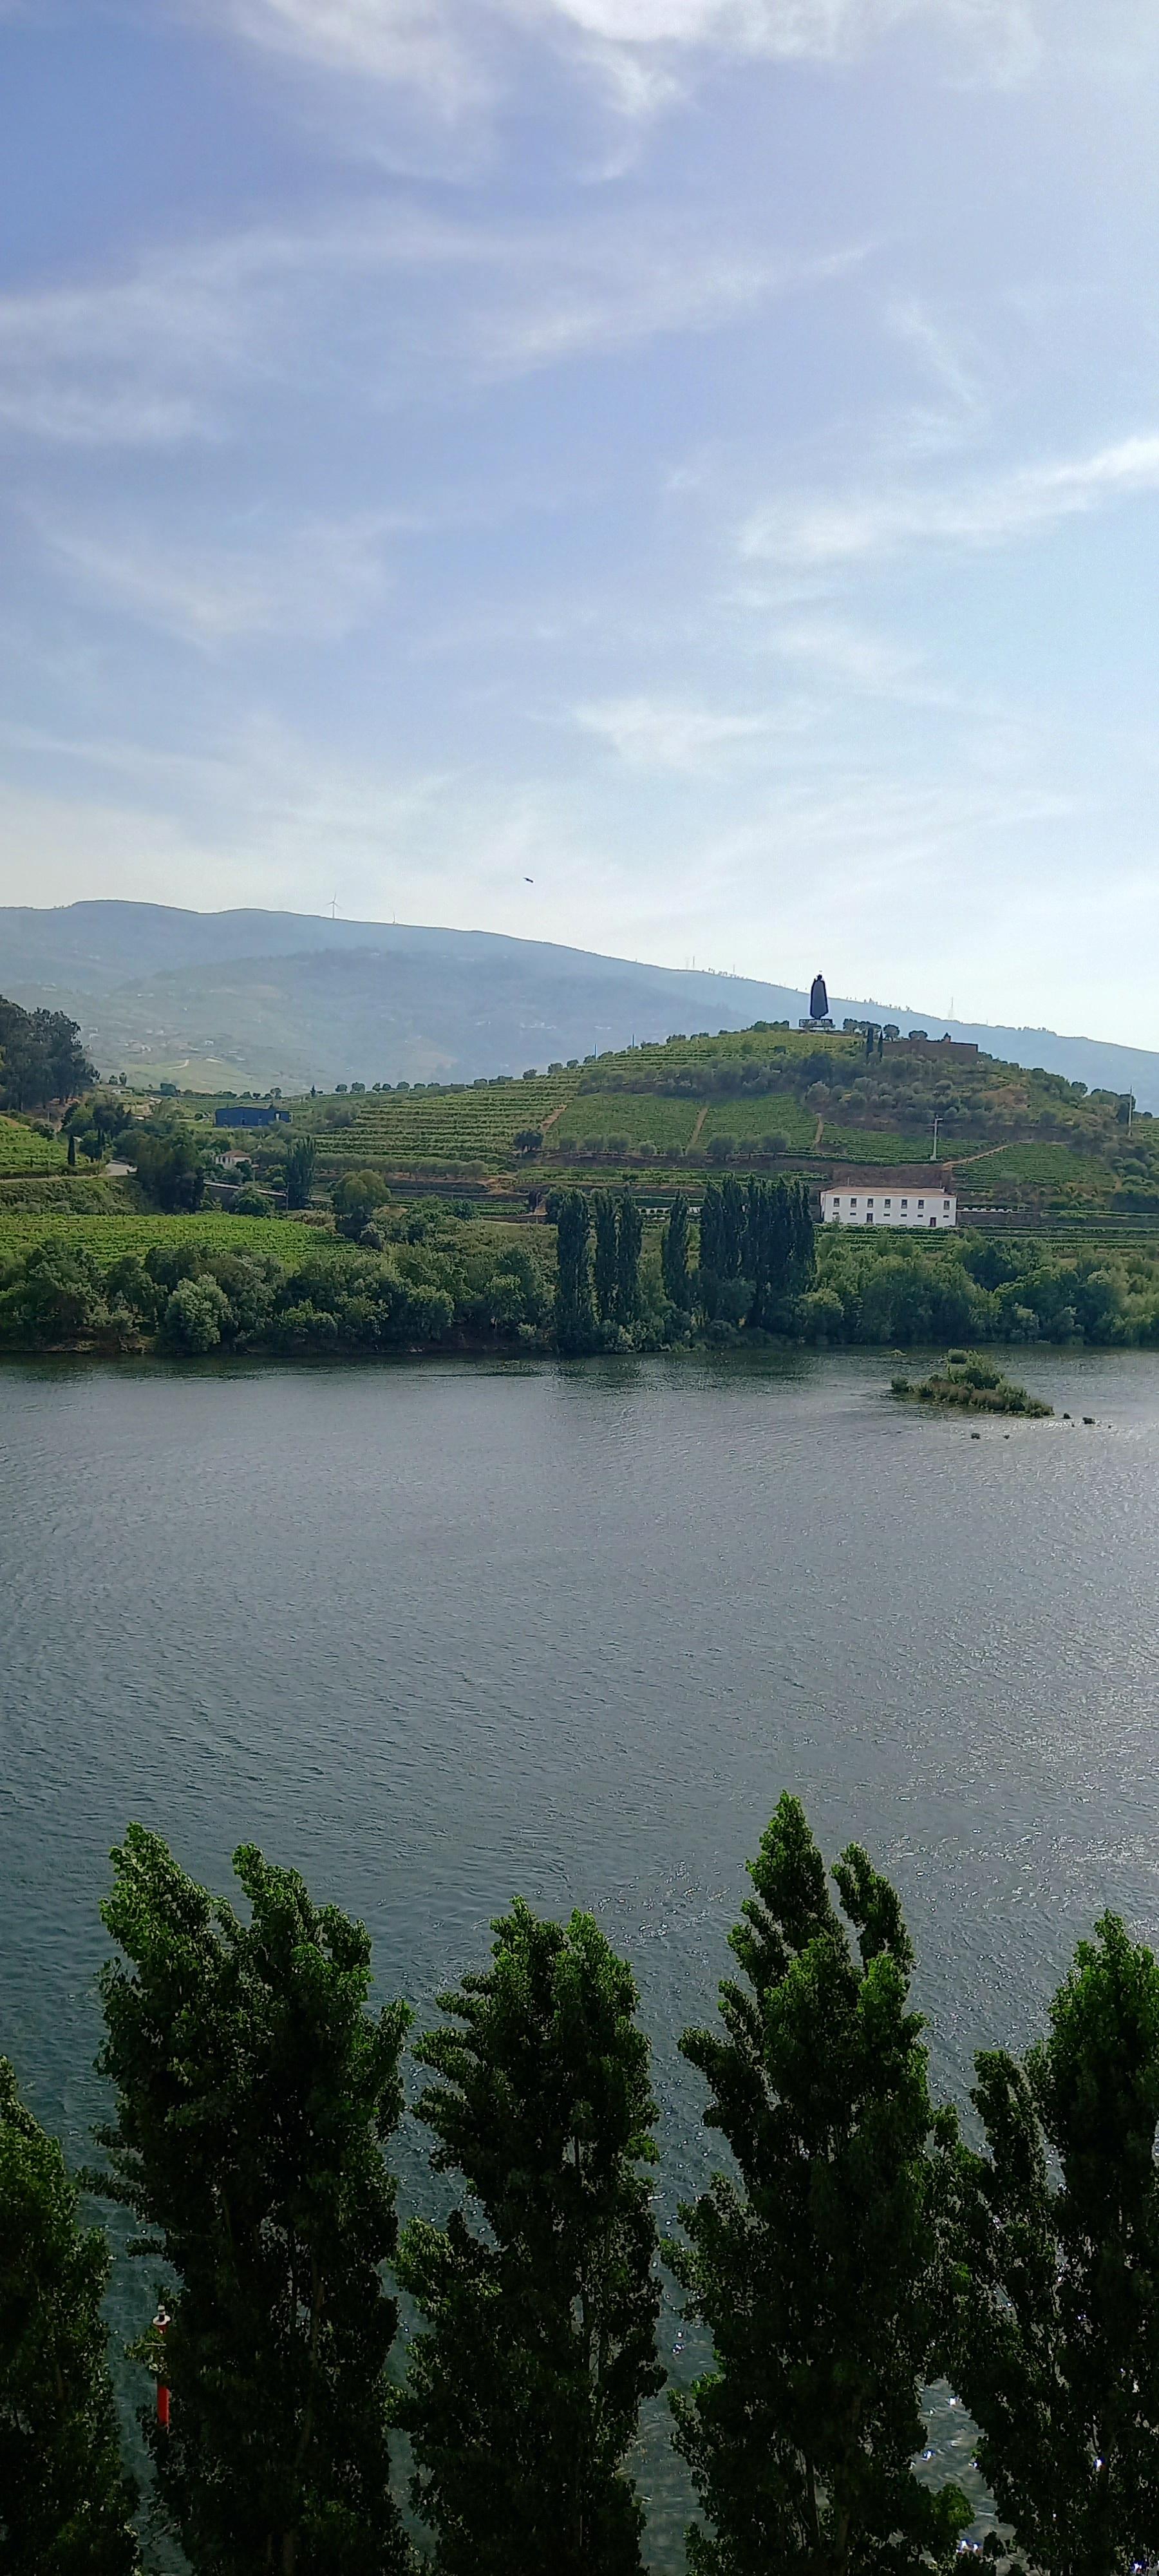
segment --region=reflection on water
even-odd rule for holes
[[[100,2106],[93,1990],[108,1847],[132,1814],[166,1831],[188,1867],[225,1886],[232,1847],[253,1837],[371,1925],[380,1980],[419,2006],[484,1949],[488,1920],[518,1890],[545,1909],[591,1906],[634,1964],[654,2045],[664,2128],[661,2219],[708,2169],[697,2084],[675,2055],[679,2029],[710,2011],[750,1852],[782,1787],[798,1790],[827,1851],[857,1835],[901,1886],[915,1937],[937,2084],[962,2098],[976,2046],[1027,2039],[1078,1935],[1110,1904],[1144,1937],[1159,1938],[1155,1693],[1159,1366],[1145,1354],[1020,1355],[1017,1375],[1094,1424],[966,1424],[888,1403],[889,1355],[857,1353],[738,1365],[695,1361],[360,1369],[43,1365],[0,1369],[0,1939],[5,1966],[1,2046],[15,2057],[38,2111],[81,2157]],[[645,2446],[654,2568],[680,2570],[685,2496],[657,2425]],[[970,2454],[944,2396],[932,2409],[933,2471]],[[424,2191],[421,2137],[402,2146],[406,2207]],[[150,2304],[144,2268],[119,2299],[124,2319]]]

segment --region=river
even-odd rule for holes
[[[662,2219],[708,2168],[698,2086],[675,2054],[679,2029],[711,2011],[749,1855],[782,1787],[799,1792],[828,1854],[856,1835],[900,1886],[914,1935],[936,2083],[961,2100],[976,2047],[1029,2038],[1078,1938],[1108,1905],[1158,1941],[1159,1363],[1146,1353],[1015,1354],[1015,1371],[1060,1409],[1056,1421],[967,1424],[887,1399],[888,1355],[862,1352],[785,1358],[379,1367],[30,1363],[0,1367],[0,2035],[39,2114],[81,2159],[100,2108],[94,1991],[108,1850],[131,1815],[163,1829],[187,1867],[225,1889],[232,1848],[250,1838],[371,1925],[379,1981],[418,2007],[484,1952],[489,1918],[517,1891],[551,1912],[590,1906],[636,1970],[663,2121]],[[652,2566],[666,2576],[682,2568],[683,2491],[655,2422],[644,2449]],[[422,2139],[411,2126],[399,2150],[404,2212],[423,2199]],[[144,2268],[117,2296],[118,2325],[134,2322],[150,2294]],[[941,2402],[932,2423],[938,2460],[969,2450]]]

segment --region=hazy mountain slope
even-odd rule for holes
[[[0,908],[0,990],[29,1005],[46,1001],[75,1015],[102,1070],[174,1069],[191,1082],[200,1063],[248,1088],[330,1086],[337,1080],[462,1079],[575,1056],[676,1030],[717,1029],[803,1014],[808,996],[795,988],[645,965],[554,945],[493,935],[243,910],[209,915],[146,904],[95,902],[54,909]],[[940,1015],[833,996],[833,1015],[871,1015],[974,1039],[990,1053],[1117,1090],[1133,1089],[1141,1106],[1159,1110],[1159,1054],[1091,1039],[945,1020]]]

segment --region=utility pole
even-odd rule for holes
[[[936,1162],[939,1127],[940,1122],[939,1115],[935,1114],[933,1120],[933,1126],[931,1160]]]

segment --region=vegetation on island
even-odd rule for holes
[[[654,2078],[633,1975],[589,1914],[553,1922],[518,1900],[494,1926],[490,1957],[443,1995],[413,2054],[428,2080],[414,2107],[448,2214],[398,2224],[395,2158],[410,2007],[375,2003],[366,1929],[250,1846],[235,1855],[244,1914],[190,1878],[158,1833],[129,1826],[101,1912],[115,1947],[100,1979],[111,2108],[85,2188],[129,2210],[145,2232],[117,2261],[144,2259],[134,2343],[148,2481],[140,2498],[123,2464],[100,2301],[112,2260],[102,2231],[82,2224],[74,2179],[0,2060],[0,2566],[45,2576],[141,2576],[137,2520],[200,2576],[419,2576],[642,2576],[647,2532],[633,2467],[642,2403],[661,2388]],[[1110,1915],[1080,1944],[1039,2039],[1023,2056],[990,2047],[976,2056],[972,2139],[933,2093],[923,2020],[912,2007],[913,1951],[896,1891],[856,1844],[827,1873],[798,1800],[783,1795],[762,1838],[714,2020],[680,2042],[705,2088],[704,2125],[730,2152],[662,2248],[704,2359],[669,2391],[673,2439],[691,2469],[698,2512],[687,2538],[691,2576],[903,2576],[952,2567],[979,2502],[929,2471],[925,2393],[946,2380],[978,2426],[977,2461],[998,2517],[983,2550],[1030,2576],[1125,2576],[1159,2555],[1159,2374],[1152,2323],[1159,2286],[1159,1963]],[[400,2339],[396,2286],[413,2300],[418,2328]],[[404,2526],[405,2434],[416,2537]]]
[[[951,1351],[945,1365],[915,1384],[902,1374],[891,1379],[891,1394],[903,1400],[913,1400],[972,1411],[1046,1418],[1054,1413],[1051,1404],[1031,1396],[1026,1388],[1002,1374],[993,1363],[973,1353]]]

